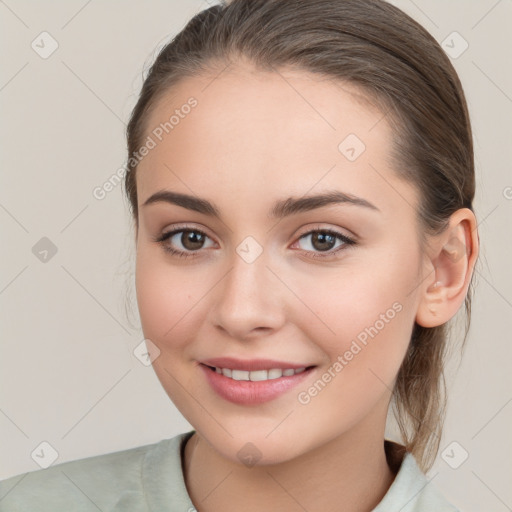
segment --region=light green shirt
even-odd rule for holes
[[[150,512],[196,512],[186,488],[182,467],[183,449],[187,440],[194,434],[193,430],[153,444],[58,464],[45,469],[34,471],[9,478],[0,482],[0,512]],[[394,481],[385,496],[373,512],[457,512],[456,508],[449,504],[420,470],[412,454],[406,452]]]

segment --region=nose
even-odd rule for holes
[[[247,262],[235,252],[229,263],[230,269],[217,286],[216,292],[212,297],[211,319],[215,327],[236,340],[243,340],[271,333],[279,329],[285,323],[285,312],[286,288],[282,281],[275,275],[279,273],[275,269],[271,269],[265,251],[255,261]]]

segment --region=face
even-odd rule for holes
[[[260,464],[290,460],[341,436],[367,436],[383,427],[393,383],[408,346],[418,306],[417,287],[422,278],[422,256],[419,250],[415,209],[419,201],[415,188],[395,177],[390,156],[393,135],[384,115],[365,101],[354,85],[335,83],[301,71],[257,72],[247,64],[213,76],[190,77],[171,90],[158,104],[148,120],[146,136],[155,142],[137,167],[139,222],[137,234],[136,289],[143,334],[156,347],[153,368],[168,395],[191,425],[224,457],[239,463],[238,451],[249,442],[258,448]],[[276,383],[261,382],[251,398],[235,400],[216,391],[203,361],[226,356],[245,361],[270,359],[309,369],[302,376],[279,379],[292,385],[271,398],[261,398]],[[202,200],[199,204],[163,200],[145,201],[163,190]],[[240,382],[215,374],[221,388],[241,397]],[[314,196],[338,193],[355,200],[328,202],[304,201]],[[174,113],[173,128],[162,129]]]

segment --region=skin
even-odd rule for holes
[[[415,213],[419,196],[412,185],[395,177],[389,153],[393,135],[386,118],[353,85],[337,83],[300,71],[262,72],[243,62],[217,73],[185,79],[162,98],[148,120],[147,135],[193,95],[199,103],[140,163],[136,175],[140,222],[136,231],[136,290],[143,332],[161,351],[152,364],[165,391],[196,432],[185,447],[183,467],[187,489],[198,512],[242,510],[333,511],[369,511],[379,503],[396,476],[387,464],[383,441],[391,390],[408,345],[415,321],[428,327],[449,321],[464,301],[478,250],[475,216],[468,208],[455,212],[445,233],[431,240],[427,252],[420,251]],[[197,362],[215,356],[231,356],[243,359],[269,358],[318,366],[305,383],[269,402],[255,406],[236,405],[223,399],[210,388]],[[267,215],[275,200],[309,195],[337,189],[371,201],[380,211],[347,204],[331,205],[276,221]],[[299,403],[296,395],[312,386],[362,331],[376,322],[396,302],[402,308],[307,405]],[[154,238],[183,223],[208,234],[194,257],[182,258],[168,254]],[[211,200],[221,212],[221,220],[165,202],[142,206],[147,198],[162,188]],[[331,255],[344,242],[334,239],[327,257],[315,259],[310,254],[326,254],[311,235],[301,236],[311,229],[331,229],[358,241]],[[366,150],[352,163],[337,148],[349,134],[355,134],[365,143]],[[253,263],[247,263],[235,250],[248,235],[254,238],[264,251]],[[262,455],[254,466],[247,467],[236,453],[250,441]],[[179,234],[166,241],[173,249],[194,252]],[[449,252],[466,247],[456,258]]]

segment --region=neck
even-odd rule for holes
[[[374,424],[367,429],[362,425],[333,439],[319,447],[291,460],[272,465],[247,467],[224,458],[203,438],[196,432],[187,442],[184,452],[184,470],[185,482],[190,496],[198,512],[221,510],[228,512],[243,510],[247,512],[266,510],[311,510],[355,512],[367,512],[378,505],[394,480],[396,468],[392,469],[388,463],[384,441],[384,428],[376,430]]]

